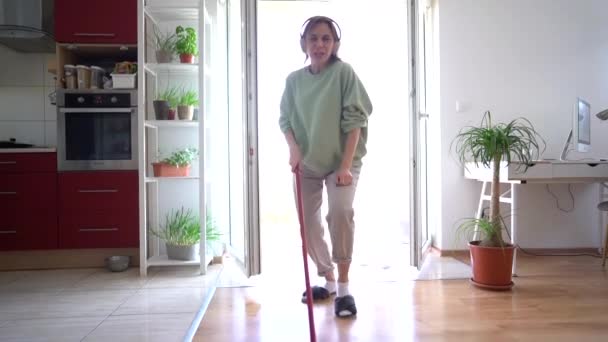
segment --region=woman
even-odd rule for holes
[[[309,65],[288,75],[281,102],[279,125],[289,146],[290,155],[289,163],[293,171],[301,173],[304,218],[309,255],[317,267],[318,275],[325,278],[325,286],[313,286],[313,300],[325,300],[335,293],[335,314],[339,317],[348,317],[357,313],[354,297],[349,291],[349,269],[352,257],[354,236],[354,217],[353,202],[357,183],[366,149],[368,118],[372,111],[372,105],[363,85],[350,65],[340,60],[337,55],[340,43],[339,26],[331,19],[322,15],[307,19],[300,41],[302,50],[310,60]],[[327,221],[331,239],[332,249],[331,258],[328,247],[323,238],[324,230],[321,218],[322,195],[324,182],[327,189],[328,207]],[[338,277],[336,285],[333,263],[337,263]],[[301,301],[306,302],[305,292]]]

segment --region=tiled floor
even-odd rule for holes
[[[198,274],[198,266],[150,269],[147,277],[140,277],[137,267],[124,272],[112,273],[102,269],[86,269],[0,272],[0,341],[182,341],[207,298],[212,292],[223,265],[212,265],[205,277]]]
[[[272,275],[285,277],[285,272],[268,272],[266,277],[245,278],[238,267],[227,259],[227,264],[211,266],[207,275],[199,276],[198,267],[151,268],[147,277],[140,277],[137,267],[124,272],[114,273],[101,269],[88,269],[0,272],[0,341],[183,341],[204,303],[210,301],[215,286],[222,287],[254,286],[276,280]],[[430,257],[420,273],[406,267],[390,267],[374,262],[353,267],[353,282],[365,284],[369,281],[386,281],[391,282],[418,279],[452,278],[466,277],[469,271],[468,266],[453,259]],[[300,288],[301,283],[296,275],[294,286],[296,293]],[[300,266],[290,270],[301,274]]]

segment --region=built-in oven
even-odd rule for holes
[[[137,107],[137,90],[111,89],[109,90],[65,90],[57,92],[57,149],[58,167],[59,171],[76,170],[133,170],[138,168]]]

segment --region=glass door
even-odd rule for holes
[[[410,57],[412,68],[410,83],[411,121],[411,147],[410,182],[412,187],[411,196],[411,239],[410,264],[420,269],[431,242],[428,230],[428,191],[427,168],[427,126],[429,116],[427,110],[427,46],[428,36],[426,28],[426,22],[427,4],[430,5],[431,1],[425,0],[410,0],[408,18],[410,22]]]
[[[229,252],[240,264],[247,277],[260,273],[258,192],[257,133],[257,116],[255,31],[256,3],[244,0],[206,0],[205,5],[209,23],[205,35],[204,50],[211,64],[204,69],[208,76],[205,81],[207,99],[202,99],[208,108],[206,112],[205,147],[206,171],[209,177],[206,194],[207,210],[214,212],[223,233],[223,239]]]

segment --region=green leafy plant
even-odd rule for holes
[[[191,164],[193,160],[195,160],[198,155],[197,149],[192,147],[187,148],[178,150],[174,152],[168,157],[160,161],[177,167],[187,166]]]
[[[178,87],[167,87],[161,92],[157,94],[157,99],[160,100],[164,100],[169,102],[169,106],[170,108],[174,108],[178,105],[180,96]]]
[[[198,95],[195,91],[191,90],[184,90],[182,89],[180,98],[179,99],[178,104],[181,105],[190,106],[194,106],[198,105]]]
[[[190,246],[199,243],[201,238],[200,231],[200,223],[199,216],[194,214],[191,209],[185,210],[182,206],[179,210],[171,210],[165,217],[165,222],[161,230],[151,230],[152,234],[164,240],[171,245],[182,246]],[[211,214],[208,211],[206,218],[206,242],[219,241],[222,235]]]
[[[175,52],[176,50],[177,35],[175,33],[167,32],[162,32],[154,25],[154,40],[156,45],[156,49],[158,50],[170,52]]]
[[[166,215],[163,228],[159,230],[151,230],[152,234],[166,241],[168,244],[178,246],[189,246],[194,245],[200,241],[200,226],[198,220],[191,210],[191,209],[186,210],[182,207],[181,209],[176,211],[172,210]]]
[[[191,54],[197,57],[198,53],[197,40],[197,36],[196,32],[193,28],[189,27],[185,28],[181,26],[177,26],[176,29],[177,40],[176,43],[176,49],[177,53],[182,54]]]
[[[489,217],[469,219],[459,225],[458,230],[475,233],[479,232],[483,236],[479,246],[496,247],[501,247],[505,245],[501,232],[506,228],[503,218],[500,213],[499,199],[500,193],[500,168],[503,161],[509,166],[512,162],[517,162],[517,170],[526,170],[531,165],[532,161],[537,160],[540,154],[540,142],[545,148],[545,142],[528,119],[521,117],[515,119],[507,123],[501,123],[493,124],[490,111],[485,111],[479,127],[469,126],[463,128],[452,142],[459,162],[466,166],[466,162],[472,162],[476,165],[481,165],[491,168],[493,175],[491,186],[491,200]]]

